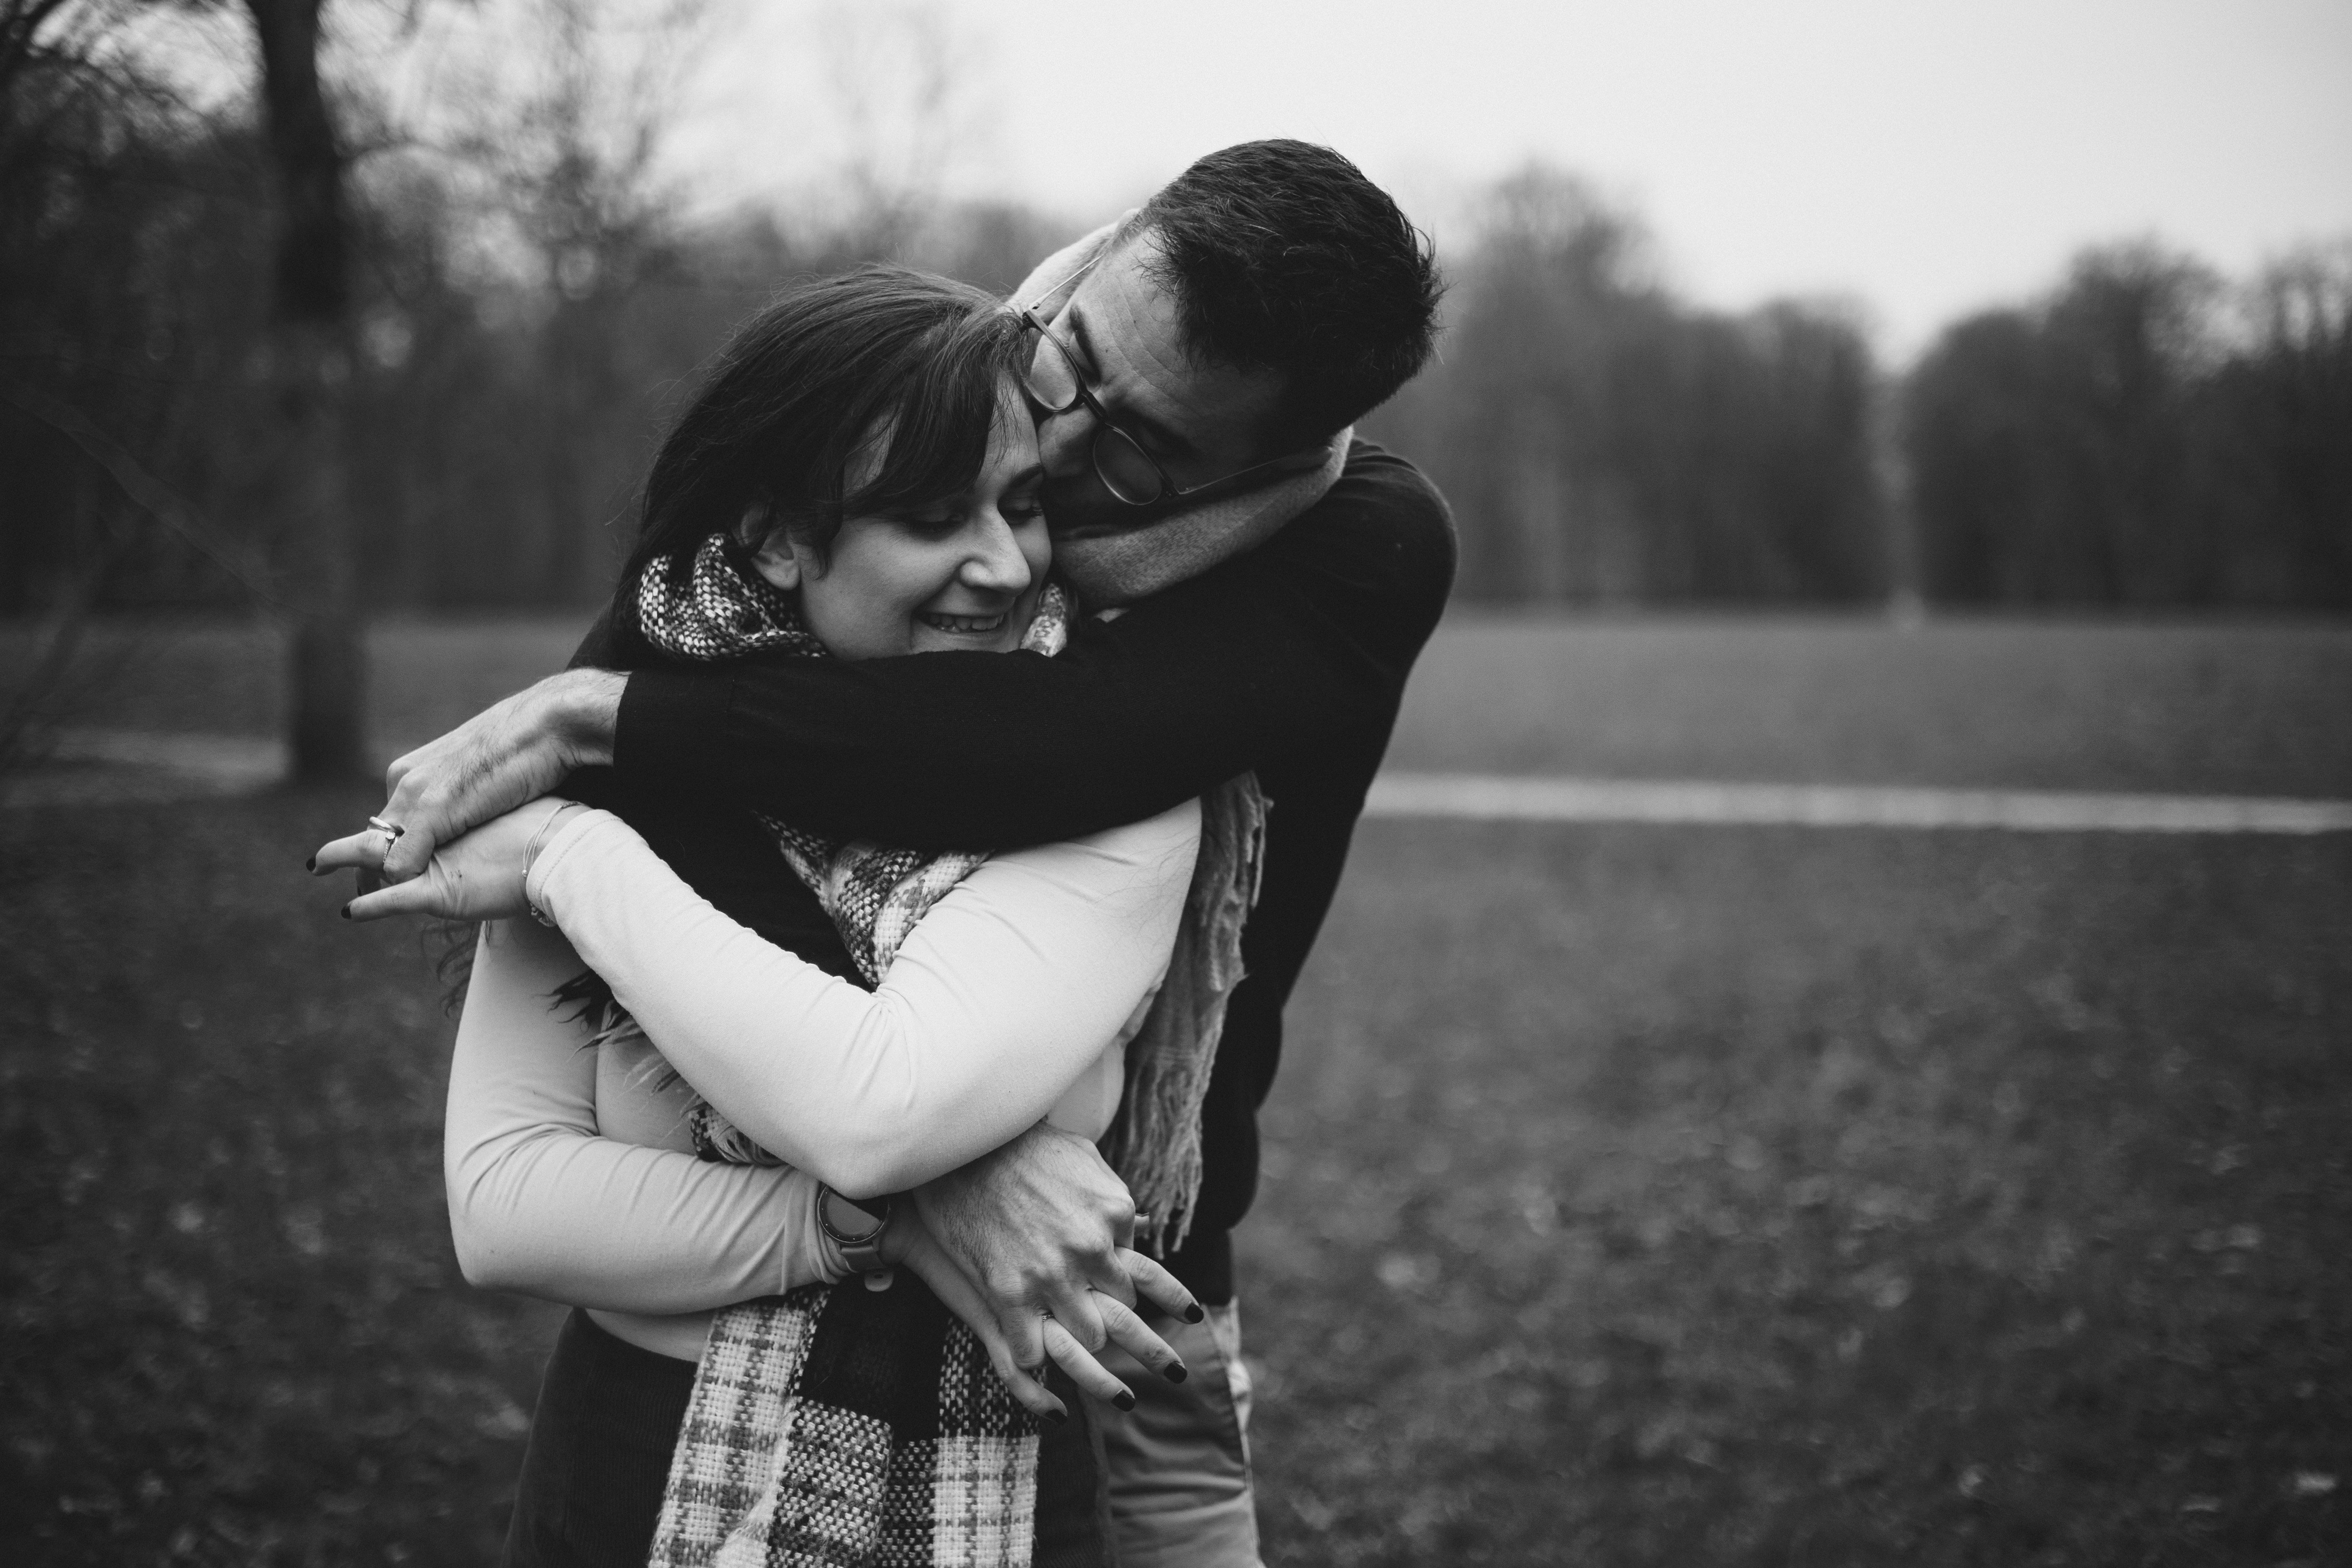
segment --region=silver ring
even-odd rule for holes
[[[383,834],[385,855],[389,855],[398,841],[405,833],[404,827],[378,816],[372,816],[367,820],[368,829]]]

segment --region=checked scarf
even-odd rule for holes
[[[674,1456],[650,1560],[655,1568],[776,1568],[845,1564],[1015,1567],[1034,1561],[1039,1428],[998,1380],[979,1341],[903,1270],[888,1290],[817,1286],[730,1308],[715,1317]],[[1169,973],[1127,1052],[1127,1088],[1105,1151],[1136,1198],[1139,1245],[1171,1247],[1181,1241],[1201,1182],[1200,1113],[1227,1001],[1241,977],[1240,936],[1262,865],[1265,804],[1253,775],[1242,775],[1202,800],[1202,841]],[[869,984],[879,984],[913,924],[987,856],[897,849],[811,833],[761,815],[793,873],[816,892]],[[770,585],[728,541],[711,537],[678,574],[672,561],[652,563],[639,583],[636,615],[647,639],[673,656],[708,661],[765,651],[830,657],[801,623],[791,598]],[[778,1163],[697,1094],[688,1121],[704,1157],[745,1164]],[[1022,647],[1051,658],[1066,644],[1071,608],[1064,588],[1049,583]],[[635,1029],[608,1005],[600,1039]]]

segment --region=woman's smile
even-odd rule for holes
[[[929,612],[920,613],[917,617],[926,625],[946,635],[958,636],[986,636],[1003,629],[1009,619],[1009,609],[992,616],[962,616]]]

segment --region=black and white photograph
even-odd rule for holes
[[[2344,0],[0,0],[0,1563],[11,1568],[2338,1568],[2352,1562],[2352,6]]]

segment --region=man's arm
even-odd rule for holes
[[[439,843],[554,787],[572,768],[614,762],[631,781],[656,789],[722,794],[812,828],[919,847],[1044,843],[1152,816],[1247,768],[1314,749],[1391,713],[1411,665],[1441,611],[1454,572],[1454,532],[1442,499],[1408,462],[1360,442],[1331,492],[1261,549],[1157,596],[1111,624],[1087,624],[1063,657],[945,654],[869,661],[772,659],[620,674],[579,668],[544,681],[394,763],[384,817],[408,829],[384,864],[391,880],[416,874]]]
[[[432,863],[436,848],[558,788],[575,770],[609,765],[626,675],[596,668],[566,669],[500,701],[457,729],[394,760],[386,772],[387,802],[379,817],[402,829],[382,856],[377,871],[360,864],[358,889],[362,894],[420,876]],[[332,842],[310,860],[314,875],[353,863],[362,834]]]
[[[919,847],[1027,844],[1073,837],[1152,815],[1249,768],[1318,749],[1392,713],[1408,670],[1442,609],[1454,564],[1452,525],[1437,492],[1403,460],[1360,443],[1330,493],[1264,547],[1139,605],[1114,623],[1088,625],[1062,657],[950,655],[857,662],[770,658],[712,670],[646,670],[632,676],[620,704],[614,761],[621,773],[652,787],[711,790],[824,831]]]

